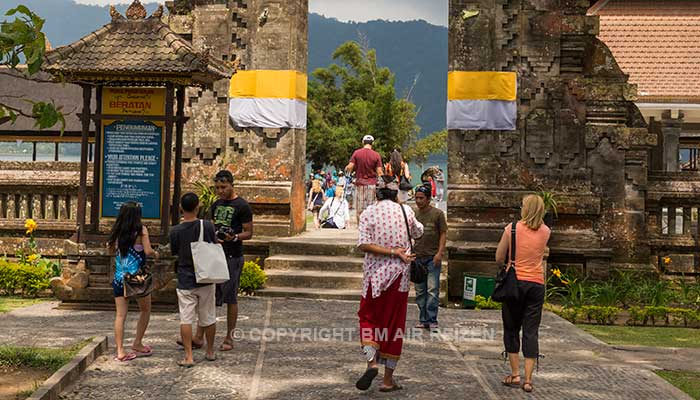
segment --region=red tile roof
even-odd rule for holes
[[[676,0],[611,0],[599,2],[588,11],[592,14],[600,15],[600,32],[599,37],[611,50],[622,70],[630,76],[630,83],[638,84],[639,102],[700,102],[700,1]]]

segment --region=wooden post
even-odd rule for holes
[[[184,126],[184,113],[185,91],[185,87],[181,85],[178,85],[177,90],[177,101],[176,124],[175,158],[174,175],[174,185],[172,205],[172,225],[176,225],[179,224],[180,214],[179,202],[181,197],[182,165],[183,136]]]
[[[79,185],[77,212],[78,234],[78,242],[81,242],[85,233],[86,207],[87,198],[86,187],[88,164],[88,138],[90,129],[91,115],[91,99],[92,89],[90,85],[86,84],[82,84],[83,92],[83,105],[81,117],[82,127],[81,148],[80,180]]]
[[[173,114],[174,92],[174,87],[172,83],[167,83],[166,86],[165,132],[164,157],[163,163],[164,167],[163,174],[163,192],[161,198],[161,243],[166,244],[169,239],[168,237],[171,213],[170,208],[171,200],[170,181],[172,162],[172,143],[174,116]]]
[[[101,119],[95,119],[94,122],[96,127],[94,147],[93,168],[93,185],[91,211],[91,225],[93,233],[99,233],[100,207],[101,200],[100,197],[100,181],[102,161],[102,146],[101,142],[102,138]],[[100,115],[102,112],[102,85],[98,85],[96,88],[96,114]]]

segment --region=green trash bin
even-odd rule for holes
[[[482,296],[487,299],[492,296],[495,284],[495,276],[468,272],[464,274],[463,299],[463,307],[473,309],[476,305],[475,297],[478,295]]]

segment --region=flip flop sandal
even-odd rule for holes
[[[415,325],[415,328],[422,329],[428,329],[428,325],[426,324],[419,323]]]
[[[216,355],[215,355],[211,357],[207,355],[205,355],[205,360],[208,361],[212,362],[217,360],[217,359]]]
[[[224,341],[219,347],[219,351],[232,351],[234,346],[233,347],[233,343],[231,342]],[[229,347],[226,347],[227,346]]]
[[[114,361],[123,362],[127,362],[133,360],[137,358],[137,356],[135,353],[131,352],[130,352],[121,357],[115,356],[114,359]]]
[[[153,348],[147,345],[143,348],[147,351],[140,351],[133,349],[132,348],[132,352],[136,355],[137,358],[142,357],[150,357],[153,353]]]
[[[528,393],[531,393],[534,389],[534,387],[531,382],[524,382],[522,385],[522,390]],[[525,387],[527,386],[528,388]]]
[[[193,342],[192,343],[192,349],[199,349],[203,347],[203,344],[197,344]],[[181,339],[178,339],[176,342],[178,345],[184,347],[184,345]]]
[[[195,365],[194,363],[190,363],[182,361],[178,361],[177,364],[179,366],[185,368],[191,368]]]
[[[390,392],[397,391],[402,389],[402,386],[396,383],[394,383],[393,386],[389,387],[382,387],[378,390],[381,392]]]
[[[519,374],[518,376],[507,375],[502,381],[503,386],[513,387],[517,388],[521,386],[520,378]],[[516,381],[516,377],[517,379],[518,377],[517,382]]]
[[[356,383],[356,388],[359,390],[365,391],[369,389],[372,383],[373,379],[377,376],[379,371],[378,368],[368,368],[364,373],[360,379]]]

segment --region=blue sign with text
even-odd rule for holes
[[[101,187],[102,208],[101,213],[102,217],[116,217],[122,204],[128,201],[134,201],[140,204],[142,208],[142,217],[146,219],[159,219],[161,215],[161,181],[162,159],[162,128],[149,121],[117,121],[104,125],[102,145],[103,149],[102,182]]]

